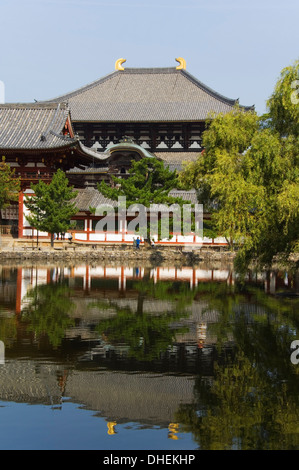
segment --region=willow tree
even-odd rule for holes
[[[299,59],[294,64],[286,67],[282,70],[279,78],[275,86],[274,90],[267,103],[268,107],[268,116],[272,128],[279,132],[281,136],[294,136],[299,137]]]
[[[252,140],[259,128],[258,117],[255,112],[245,112],[239,108],[235,108],[229,114],[216,116],[210,124],[209,129],[203,133],[203,143],[205,150],[201,153],[196,162],[186,165],[180,176],[180,180],[183,185],[197,188],[200,200],[204,205],[205,211],[211,212],[213,225],[217,235],[226,237],[231,248],[236,244],[249,242],[249,237],[255,226],[256,218],[261,216],[264,200],[263,188],[250,175],[253,168],[249,152]]]
[[[282,155],[289,165],[288,170],[283,179],[280,192],[277,197],[277,216],[282,232],[282,241],[287,249],[286,252],[291,251],[299,251],[299,59],[294,64],[284,68],[281,73],[274,90],[267,103],[269,112],[267,117],[271,129],[279,135],[282,148]]]
[[[286,73],[285,68],[280,80],[268,102],[268,115],[260,118],[254,111],[246,112],[237,106],[230,113],[217,115],[210,123],[203,135],[203,144],[205,149],[199,156],[196,162],[186,165],[180,176],[180,183],[188,187],[195,187],[203,204],[210,209],[216,234],[226,237],[231,247],[237,246],[239,259],[249,260],[254,257],[264,264],[270,264],[276,254],[288,255],[292,252],[298,250],[299,240],[299,176],[298,105],[292,103],[294,90],[291,86],[298,71],[298,63]]]

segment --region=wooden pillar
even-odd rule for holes
[[[24,209],[23,206],[23,202],[24,196],[22,191],[19,192],[18,207],[18,238],[22,238],[23,236],[23,213]]]
[[[189,124],[184,124],[182,130],[182,136],[184,144],[184,148],[185,150],[189,148],[190,147],[191,129],[191,128]]]
[[[151,125],[150,128],[150,141],[151,151],[155,151],[157,146],[157,141],[158,135],[157,130],[157,126],[153,125]]]
[[[91,221],[90,216],[87,216],[87,219],[85,219],[85,223],[86,225],[85,229],[87,230],[85,230],[87,233],[87,241],[89,241],[90,229],[90,225]]]

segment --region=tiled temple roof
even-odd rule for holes
[[[49,102],[68,102],[71,112],[72,121],[101,122],[168,122],[197,121],[206,120],[213,113],[227,113],[237,104],[238,100],[226,98],[205,85],[185,70],[179,70],[173,68],[127,68],[121,71],[118,70],[74,91],[53,99]],[[243,107],[248,110],[254,107]]]
[[[10,103],[0,105],[0,149],[5,152],[26,151],[53,151],[59,149],[74,148],[79,155],[84,156],[84,161],[102,160],[101,155],[83,145],[77,137],[72,137],[63,135],[64,127],[69,117],[70,113],[67,103]],[[70,119],[68,124],[71,126]]]
[[[77,193],[76,198],[72,201],[76,206],[80,212],[89,212],[91,208],[96,208],[100,206],[105,204],[109,205],[113,207],[117,207],[118,201],[112,200],[106,197],[96,189],[92,187],[88,187],[83,189],[76,189]],[[186,191],[174,189],[170,191],[169,195],[176,198],[183,198],[186,202],[189,201],[193,204],[197,203],[197,196],[195,190]]]
[[[51,149],[64,147],[74,143],[74,139],[63,136],[62,131],[69,115],[69,110],[66,104],[62,103],[58,105],[54,103],[52,104],[44,104],[36,103],[30,104],[15,103],[13,104],[6,104],[0,105],[0,149],[33,149]]]
[[[113,207],[117,207],[117,202],[107,198],[96,189],[91,187],[80,189],[76,190],[77,194],[76,198],[72,201],[76,206],[80,212],[88,212],[92,208],[96,208],[101,205],[108,204]]]
[[[197,194],[195,189],[187,190],[180,190],[174,189],[169,192],[169,196],[177,198],[180,198],[186,201],[190,201],[191,204],[195,204],[198,203]]]
[[[155,152],[155,154],[158,158],[164,162],[164,166],[169,168],[169,170],[174,171],[181,171],[183,168],[183,163],[185,162],[189,162],[196,161],[200,153],[200,149],[196,152]]]

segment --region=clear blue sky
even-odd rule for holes
[[[264,113],[266,100],[272,92],[282,68],[294,63],[299,57],[299,4],[297,0],[186,0],[0,0],[1,29],[0,80],[5,83],[5,102],[23,102],[49,99],[87,84],[113,71],[115,62],[119,58],[126,58],[126,67],[168,67],[177,65],[175,58],[181,56],[186,60],[188,71],[204,83],[229,98],[239,98],[242,105],[255,105],[258,113]]]

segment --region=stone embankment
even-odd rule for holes
[[[25,261],[40,262],[72,262],[115,261],[126,262],[128,265],[135,261],[142,262],[150,262],[155,264],[159,264],[168,261],[179,263],[192,264],[202,261],[224,261],[229,262],[234,260],[235,253],[230,252],[224,247],[218,247],[174,246],[167,246],[157,245],[153,248],[148,246],[141,246],[139,250],[129,245],[86,245],[78,243],[61,242],[55,242],[54,248],[44,245],[37,246],[32,243],[16,243],[9,247],[0,247],[0,262],[6,262],[10,260],[21,263]]]

